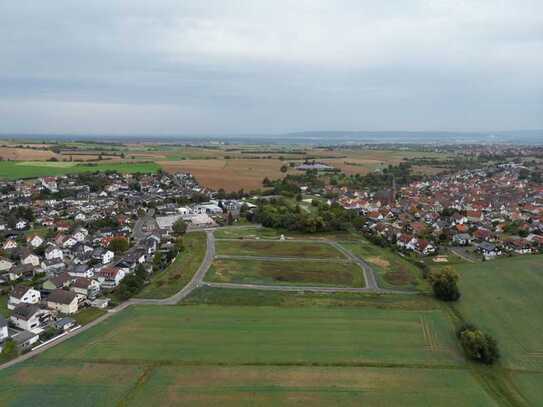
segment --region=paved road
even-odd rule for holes
[[[207,231],[207,250],[203,261],[199,268],[189,283],[178,292],[172,296],[164,299],[131,299],[108,311],[109,312],[86,325],[54,341],[47,344],[36,350],[29,352],[1,365],[0,370],[2,370],[31,358],[95,326],[121,311],[132,305],[150,304],[157,305],[174,305],[186,297],[195,289],[201,286],[203,279],[211,264],[215,255],[215,245],[213,231]]]

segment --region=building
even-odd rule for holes
[[[75,314],[78,310],[78,299],[76,293],[69,291],[61,289],[57,289],[51,292],[47,298],[47,307],[52,310],[55,310],[63,314]]]
[[[31,287],[21,286],[23,285],[18,285],[13,288],[8,299],[7,308],[12,311],[17,305],[21,303],[32,304],[39,304],[41,297],[40,291],[36,290]]]
[[[120,269],[115,267],[105,267],[97,272],[95,276],[100,284],[101,287],[105,289],[112,289],[118,286],[121,281],[125,276],[125,272]]]
[[[10,320],[17,328],[37,334],[41,333],[48,324],[51,318],[50,311],[41,309],[35,304],[19,303],[14,309],[10,317]]]

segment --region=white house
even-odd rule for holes
[[[34,248],[40,247],[43,244],[44,240],[38,235],[32,235],[27,238],[27,243],[33,247]]]
[[[98,293],[100,288],[100,284],[96,280],[85,278],[76,278],[71,287],[71,290],[78,295],[87,298],[95,298],[96,294]]]
[[[111,263],[114,257],[114,252],[110,250],[106,250],[102,255],[102,256],[101,260],[103,264],[106,264]]]
[[[49,245],[45,251],[45,256],[46,260],[51,260],[58,259],[62,260],[63,258],[63,253],[61,249],[53,245]]]
[[[99,283],[102,288],[109,289],[117,287],[122,279],[125,277],[125,272],[119,268],[113,267],[105,267],[99,271],[95,273],[95,277],[97,278]]]
[[[24,264],[29,264],[35,267],[39,266],[41,262],[40,257],[33,253],[25,253],[21,258],[21,263]]]
[[[13,288],[8,299],[7,308],[12,311],[19,303],[36,304],[40,302],[41,296],[40,291],[36,290],[31,287],[21,286],[23,285],[18,285]]]
[[[8,271],[13,267],[14,263],[9,260],[5,258],[0,258],[0,272],[4,271]]]
[[[6,320],[1,314],[0,317],[0,353],[3,349],[3,343],[8,339],[9,339],[8,325]]]
[[[12,239],[9,239],[4,242],[3,247],[4,250],[9,250],[14,249],[18,247],[18,245],[16,241]]]
[[[50,311],[41,309],[36,304],[31,304],[21,303],[14,308],[10,317],[10,321],[18,328],[37,334],[41,333],[47,325],[51,318]]]
[[[22,230],[26,228],[28,224],[27,222],[23,220],[19,220],[16,224],[16,229],[18,230]]]
[[[47,308],[58,311],[63,314],[75,314],[78,310],[78,298],[75,292],[65,290],[61,289],[57,289],[52,291],[47,298]]]
[[[69,237],[64,240],[63,245],[62,243],[63,248],[71,248],[75,246],[78,242],[78,240],[73,237]]]

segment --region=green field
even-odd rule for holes
[[[365,283],[362,269],[354,263],[302,261],[268,261],[246,260],[228,260],[216,260],[213,264],[206,277],[206,281],[229,283],[270,284],[314,285],[356,287],[364,287]]]
[[[371,265],[378,278],[379,286],[386,288],[395,288],[399,287],[415,289],[425,289],[426,285],[422,278],[421,271],[413,264],[390,249],[382,248],[365,240],[357,242],[342,242],[342,246],[362,258]]]
[[[11,180],[25,178],[36,178],[44,176],[59,176],[69,174],[102,171],[116,171],[122,173],[149,173],[158,171],[160,166],[152,162],[132,163],[108,163],[86,164],[71,162],[43,162],[27,161],[23,162],[13,161],[0,161],[0,178]]]
[[[278,239],[282,234],[286,239],[303,240],[360,240],[360,236],[350,232],[341,232],[315,233],[309,234],[278,229],[263,227],[248,226],[243,228],[230,228],[226,227],[216,231],[215,234],[216,238],[221,239]]]
[[[135,297],[142,298],[166,298],[174,294],[183,288],[193,277],[203,260],[207,246],[205,233],[201,232],[195,232],[185,235],[183,239],[184,245],[184,249],[167,269],[154,275],[149,284]]]
[[[541,312],[543,308],[543,256],[524,256],[479,263],[467,263],[455,266],[460,275],[460,290],[463,296],[455,307],[465,319],[479,325],[497,338],[502,354],[502,362],[506,367],[543,370],[543,318]]]
[[[286,257],[297,257],[339,259],[345,259],[344,255],[329,244],[316,242],[314,243],[287,241],[270,241],[242,240],[238,241],[222,240],[217,240],[216,245],[217,255],[265,256]]]

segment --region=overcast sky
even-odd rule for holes
[[[0,2],[0,133],[94,133],[121,134],[268,133],[313,130],[485,130],[543,128],[543,0],[400,0],[388,1],[362,0],[279,0],[213,1],[209,0],[45,1],[5,0]]]

